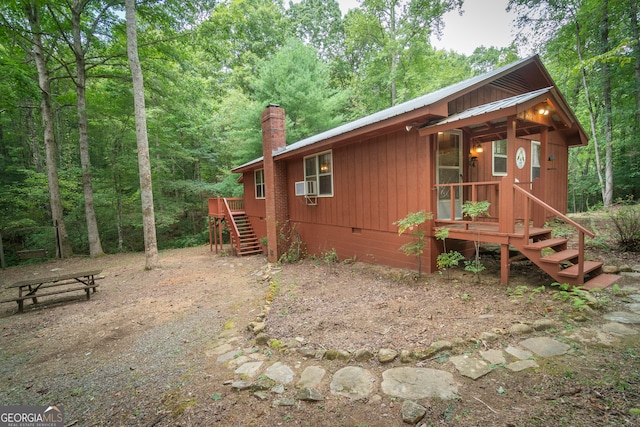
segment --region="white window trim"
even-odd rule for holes
[[[305,183],[307,181],[306,164],[307,159],[311,158],[315,158],[316,172],[315,179],[317,191],[318,192],[317,197],[334,197],[334,164],[332,150],[329,150],[312,155],[303,157],[303,171]],[[323,174],[320,173],[319,162],[319,157],[328,153],[331,155],[331,170],[329,173]],[[320,194],[320,176],[326,176],[331,175],[331,194]]]
[[[493,141],[492,144],[492,175],[495,176],[506,176],[508,172],[496,172],[495,167],[495,161],[496,157],[505,158],[507,163],[508,161],[508,142],[506,142],[507,148],[507,155],[500,154],[496,154],[495,151],[495,146],[496,142],[502,141],[504,140],[500,140],[498,141]],[[508,170],[508,165],[507,168]]]
[[[537,144],[538,149],[537,154],[538,152],[538,163],[539,175],[541,175],[541,166],[542,162],[540,157],[541,151],[540,153],[541,143],[538,141],[531,140],[531,151],[530,155],[531,161],[530,179],[533,183],[534,177],[533,179],[534,161],[534,146],[536,146]]]
[[[254,171],[254,190],[255,198],[259,200],[267,198],[266,197],[266,187],[265,180],[264,169],[258,169]],[[258,182],[257,178],[259,172],[262,172],[262,184],[261,182],[263,196],[259,197],[258,194]]]

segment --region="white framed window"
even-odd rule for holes
[[[505,138],[504,140],[492,141],[492,170],[493,176],[507,176],[507,141]]]
[[[333,197],[333,177],[332,152],[328,151],[316,155],[310,156],[304,158],[304,171],[305,181],[308,189],[310,188],[315,189],[316,195],[320,197]]]
[[[254,171],[255,191],[255,195],[256,199],[265,199],[266,194],[265,191],[265,186],[264,169],[261,169]]]
[[[531,141],[531,179],[532,183],[535,179],[540,177],[540,142],[536,141]]]

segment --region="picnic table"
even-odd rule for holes
[[[47,296],[82,290],[86,292],[86,299],[90,300],[91,291],[96,292],[96,289],[99,285],[95,283],[95,276],[99,275],[102,270],[91,270],[72,273],[65,273],[47,276],[32,277],[31,279],[21,280],[11,284],[7,288],[18,288],[18,297],[3,299],[0,303],[16,301],[18,305],[18,312],[22,314],[25,300],[31,299],[34,305],[38,303],[37,298]],[[64,286],[67,285],[73,285],[51,291],[38,292],[45,289],[56,287]]]

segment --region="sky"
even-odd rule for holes
[[[482,45],[486,47],[492,46],[499,47],[505,47],[511,44],[513,37],[511,33],[512,24],[515,17],[513,13],[509,14],[505,11],[508,0],[464,0],[462,17],[456,12],[447,13],[444,18],[445,24],[442,37],[439,39],[432,37],[431,43],[437,48],[455,51],[462,54],[469,55],[478,47]],[[359,0],[337,0],[344,15],[350,9],[359,6]]]

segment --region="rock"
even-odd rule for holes
[[[322,395],[317,389],[313,388],[303,387],[305,388],[300,389],[297,395],[297,399],[305,401],[321,401],[325,399]]]
[[[282,406],[295,406],[296,402],[295,399],[291,398],[283,398],[281,399],[275,400],[272,405],[273,407]]]
[[[383,372],[383,381],[381,385],[381,389],[385,394],[405,399],[418,399],[431,398],[452,399],[457,397],[457,386],[451,373],[440,370],[425,368],[399,367],[389,369]]]
[[[530,358],[534,355],[530,352],[516,347],[508,346],[505,350],[507,353],[521,360],[525,360]]]
[[[631,304],[627,304],[626,303],[625,308],[637,314],[640,314],[640,303],[633,303]]]
[[[251,322],[248,327],[249,330],[256,334],[262,332],[266,327],[266,326],[265,322]]]
[[[255,338],[255,341],[257,345],[267,345],[271,337],[268,334],[264,333],[258,333]]]
[[[327,360],[335,360],[337,359],[339,354],[338,350],[330,349],[325,351],[323,358]]]
[[[487,364],[487,363],[479,359],[467,356],[468,355],[461,355],[459,356],[455,356],[450,358],[450,360],[455,366],[461,375],[468,377],[475,380],[491,372],[491,368]]]
[[[218,356],[229,352],[233,350],[233,348],[230,344],[226,343],[222,345],[221,345],[206,353],[207,356],[214,356],[212,355]]]
[[[254,396],[260,400],[264,400],[268,399],[269,395],[266,392],[262,391],[257,391],[253,393]]]
[[[310,358],[314,358],[316,355],[316,350],[312,348],[308,347],[301,347],[303,348],[298,348],[297,351],[300,354],[304,357]]]
[[[245,376],[249,378],[252,378],[256,376],[263,363],[262,361],[256,361],[254,362],[248,362],[241,365],[234,371],[236,374]]]
[[[570,348],[569,345],[547,337],[536,337],[534,338],[530,338],[519,343],[522,346],[530,350],[536,354],[543,357],[551,357],[564,354],[568,352]]]
[[[275,381],[271,379],[264,376],[260,376],[257,380],[253,382],[251,386],[252,390],[257,391],[264,391],[269,390],[275,385],[276,385]]]
[[[330,384],[330,389],[331,393],[347,397],[353,400],[365,398],[373,391],[373,386],[375,379],[370,372],[362,368],[353,366],[348,366],[336,371]]]
[[[318,366],[309,366],[305,368],[301,374],[300,378],[296,385],[299,388],[313,388],[318,386],[324,377],[326,373],[325,369]]]
[[[634,329],[619,323],[615,322],[611,322],[606,324],[602,326],[603,331],[609,333],[616,335],[625,336],[629,336],[638,335],[638,331]]]
[[[270,390],[271,392],[277,394],[283,394],[285,390],[285,388],[283,384],[277,384],[270,388]]]
[[[544,319],[538,319],[534,322],[532,326],[534,330],[539,331],[547,330],[556,328],[558,326],[556,322],[552,319],[542,318]]]
[[[539,366],[538,365],[535,361],[531,360],[520,360],[506,365],[506,368],[512,371],[513,372],[518,372],[527,369],[532,368],[536,368]]]
[[[380,363],[389,363],[393,361],[397,356],[398,352],[392,349],[383,348],[379,350],[377,354],[377,358]]]
[[[426,348],[428,349],[423,349],[414,351],[413,354],[414,358],[418,360],[423,360],[427,359],[431,357],[435,354],[435,351],[431,348]]]
[[[399,358],[402,364],[403,363],[409,363],[413,362],[413,356],[411,352],[408,350],[404,349],[400,351]]]
[[[640,273],[640,264],[637,264],[633,266],[632,267],[633,272],[637,272]]]
[[[347,361],[351,359],[351,353],[345,350],[338,350],[338,352],[337,359],[340,360]]]
[[[490,332],[482,332],[479,338],[483,341],[490,342],[496,341],[498,339],[498,335],[494,333]]]
[[[496,365],[505,364],[506,360],[502,351],[501,350],[497,350],[491,349],[493,350],[481,351],[480,355],[492,365]]]
[[[603,317],[607,320],[614,322],[629,324],[640,324],[640,314],[625,312],[612,312],[604,315]]]
[[[443,340],[442,340],[431,343],[430,347],[433,351],[435,355],[436,354],[440,352],[450,350],[453,348],[453,344],[449,341]]]
[[[241,365],[250,361],[251,360],[248,356],[242,355],[238,357],[233,359],[232,359],[227,362],[227,365],[230,369],[234,369]]]
[[[355,351],[354,356],[354,360],[358,362],[364,362],[369,360],[373,357],[373,353],[370,350],[366,349],[360,349]]]
[[[220,363],[225,363],[243,354],[241,350],[233,350],[221,355],[217,358],[217,362]]]
[[[527,334],[532,332],[533,330],[534,329],[530,326],[525,324],[517,323],[518,324],[514,324],[509,327],[508,331],[510,334],[517,335]]]
[[[633,270],[631,266],[627,264],[624,264],[620,266],[619,269],[620,272],[632,272]]]
[[[403,422],[410,424],[415,424],[425,416],[426,412],[426,408],[410,400],[405,400],[402,405],[401,412]]]
[[[246,390],[250,388],[252,384],[250,383],[252,382],[238,380],[240,381],[236,381],[232,382],[231,386],[235,389],[239,391]]]
[[[620,272],[620,270],[618,266],[610,265],[603,265],[602,268],[602,272],[606,274],[615,274],[619,272]]]
[[[264,371],[264,375],[269,378],[281,384],[287,384],[293,381],[294,374],[292,370],[286,365],[280,362],[276,362]]]

